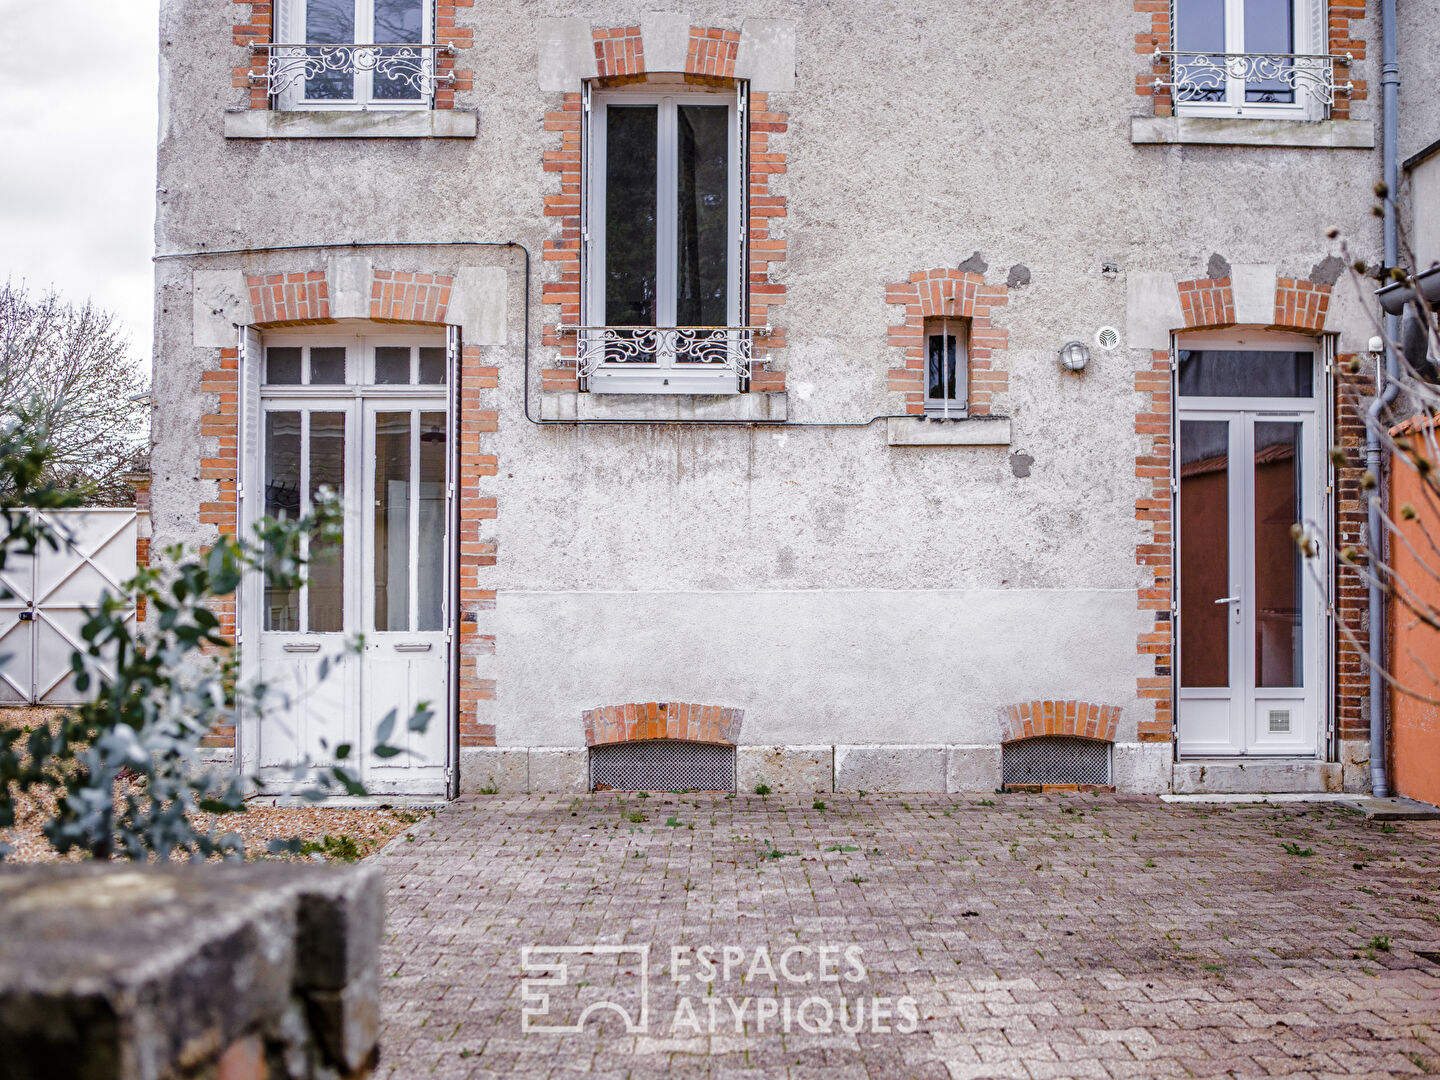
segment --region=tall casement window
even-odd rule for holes
[[[925,323],[926,361],[925,390],[925,411],[927,416],[938,418],[963,418],[967,414],[968,388],[967,319],[939,317],[927,319]]]
[[[585,207],[585,260],[584,325],[579,332],[580,369],[591,391],[698,393],[734,392],[741,360],[748,357],[749,330],[744,328],[742,146],[739,93],[732,90],[721,93],[595,93],[590,100]]]
[[[433,0],[277,0],[275,16],[275,46],[271,46],[270,83],[279,109],[422,108],[430,105],[434,89],[436,47],[433,43]]]
[[[1337,74],[1335,58],[1325,55],[1328,45],[1326,0],[1174,0],[1175,38],[1172,78],[1176,109],[1181,115],[1266,117],[1280,119],[1320,119],[1333,98]],[[1342,66],[1337,77],[1346,77]]]

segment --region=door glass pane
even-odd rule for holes
[[[347,350],[343,347],[312,347],[310,351],[310,377],[309,381],[311,385],[342,385],[346,382],[345,360]]]
[[[730,235],[728,217],[729,183],[729,105],[680,105],[677,110],[677,133],[678,175],[676,324],[683,326],[727,326]]]
[[[312,632],[341,632],[344,628],[343,537],[337,537],[332,543],[312,538],[309,551],[308,616],[308,630]],[[338,497],[337,509],[343,504],[345,460],[345,414],[341,412],[311,412],[310,417],[309,450],[309,495],[312,507],[322,488],[328,488]]]
[[[1176,62],[1177,100],[1183,102],[1222,102],[1226,99],[1227,81],[1222,65],[1217,72],[1215,54],[1225,53],[1225,0],[1176,0],[1176,47],[1179,52],[1208,54],[1201,63],[1201,57],[1180,57]]]
[[[657,106],[609,106],[607,110],[607,159],[605,165],[605,320],[608,325],[656,325],[657,254]]]
[[[1301,424],[1297,422],[1256,422],[1254,426],[1255,556],[1254,562],[1257,687],[1303,687],[1303,641],[1301,609],[1303,561],[1290,529],[1302,519]]]
[[[355,0],[305,0],[305,42],[317,44],[332,43],[353,43],[355,39]],[[309,100],[344,100],[354,98],[354,73],[348,70],[322,71],[305,79],[305,98]],[[306,51],[310,56],[324,57],[321,49],[311,49]]]
[[[410,348],[406,346],[399,347],[391,346],[380,346],[375,349],[375,383],[380,384],[407,384],[411,383],[410,362]]]
[[[409,517],[411,451],[411,414],[407,412],[388,412],[375,415],[376,447],[374,506],[374,626],[376,630],[409,630],[409,590],[410,544]]]
[[[420,100],[421,94],[416,77],[428,62],[419,55],[419,50],[381,49],[382,61],[372,77],[372,97],[377,100],[391,101]],[[374,42],[378,44],[389,43],[419,43],[422,38],[422,0],[374,0]]]
[[[446,380],[445,376],[446,362],[446,349],[439,347],[420,347],[419,352],[419,383],[427,385],[443,385]]]
[[[267,517],[297,519],[300,514],[301,416],[298,411],[272,412],[265,413],[264,457],[265,461],[265,489],[264,512]],[[299,589],[276,587],[267,581],[264,594],[264,629],[287,632],[299,631]],[[266,553],[273,559],[277,553],[271,550]]]
[[[264,382],[275,385],[299,385],[301,381],[301,349],[297,347],[268,347],[266,351],[265,374]]]
[[[421,413],[420,421],[417,586],[418,597],[417,630],[442,630],[442,605],[445,588],[445,565],[444,560],[446,525],[445,511],[446,441],[445,413],[441,412]]]
[[[1180,425],[1180,583],[1181,687],[1229,687],[1229,630],[1234,604],[1214,602],[1229,596],[1229,532],[1228,421],[1184,421]]]
[[[1289,54],[1294,53],[1293,0],[1245,0],[1244,29],[1244,52],[1252,54]],[[1245,97],[1247,102],[1293,103],[1295,99],[1294,89],[1278,78],[1261,78],[1246,81]]]
[[[1259,397],[1307,398],[1313,395],[1313,351],[1281,352],[1238,350],[1182,350],[1178,351],[1180,396]]]

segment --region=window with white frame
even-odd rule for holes
[[[966,319],[938,317],[926,320],[924,329],[925,343],[925,414],[933,418],[966,417],[968,405],[968,361]]]
[[[436,69],[437,54],[448,50],[434,44],[433,0],[276,0],[274,44],[263,47],[269,52],[266,79],[278,109],[397,109],[429,107],[439,78]]]
[[[1169,83],[1178,115],[1286,119],[1322,119],[1337,90],[1348,88],[1345,57],[1328,56],[1327,0],[1174,0],[1174,51],[1169,54],[1171,69]]]
[[[582,326],[575,328],[580,376],[592,392],[691,393],[734,392],[748,373],[750,330],[745,324],[741,106],[744,91],[696,92],[680,86],[676,92],[599,92],[590,97],[585,186],[585,273]]]

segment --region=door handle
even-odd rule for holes
[[[432,647],[431,643],[427,642],[409,642],[405,643],[397,643],[393,646],[396,652],[423,652],[430,651]]]
[[[1241,598],[1240,596],[1231,596],[1214,600],[1214,604],[1226,604],[1239,602]]]

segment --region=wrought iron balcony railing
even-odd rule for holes
[[[429,97],[436,89],[454,85],[453,72],[437,73],[436,57],[454,55],[454,49],[446,44],[388,43],[366,44],[344,43],[289,44],[279,43],[256,43],[252,48],[267,59],[264,71],[251,73],[251,82],[265,85],[270,95],[279,96],[301,81],[371,72],[375,81],[395,91],[408,90],[412,97]]]
[[[649,370],[659,367],[684,367],[691,370],[708,366],[727,369],[743,380],[750,377],[755,337],[769,335],[769,327],[734,326],[672,327],[563,325],[558,328],[561,335],[575,335],[577,351],[577,375],[584,380],[603,365],[634,365]]]
[[[1349,92],[1354,87],[1347,77],[1342,83],[1337,70],[1343,65],[1347,68],[1352,60],[1351,54],[1275,54],[1176,52],[1158,53],[1169,60],[1169,75],[1156,75],[1156,85],[1170,88],[1173,101],[1180,103],[1226,103],[1230,81],[1242,81],[1245,87],[1243,102],[1292,104],[1298,101],[1296,92],[1302,90],[1327,105],[1333,105],[1338,92]]]

